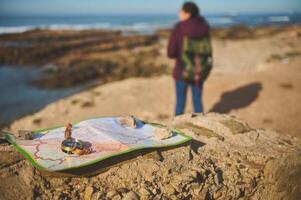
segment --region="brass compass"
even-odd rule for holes
[[[88,149],[86,149],[83,141],[73,138],[72,137],[72,123],[71,125],[70,123],[66,125],[65,131],[64,133],[65,139],[61,144],[61,150],[66,153],[71,154],[76,154],[80,155],[88,153]]]

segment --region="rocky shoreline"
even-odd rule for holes
[[[99,80],[103,83],[120,80],[131,77],[150,77],[170,73],[173,64],[166,59],[166,54],[164,48],[170,30],[160,30],[152,35],[147,35],[133,34],[125,35],[118,31],[95,30],[75,31],[67,30],[63,31],[43,30],[34,30],[23,33],[13,34],[4,34],[0,35],[0,65],[21,65],[33,66],[44,71],[43,75],[31,83],[41,88],[54,89],[76,86],[94,80]],[[297,37],[301,37],[300,26],[294,25],[295,26],[279,27],[274,26],[251,28],[240,26],[224,29],[212,29],[211,34],[214,41],[214,49],[221,49],[215,46],[228,41],[245,41],[268,37],[286,33],[289,37],[295,33]],[[300,51],[290,51],[286,53],[289,56],[297,56],[301,55]],[[277,54],[273,54],[269,60],[282,58]],[[217,52],[218,59],[222,53]]]
[[[3,65],[21,65],[34,66],[44,71],[44,75],[32,83],[42,88],[53,89],[76,86],[89,81],[99,79],[104,83],[129,77],[140,76],[149,76],[164,73],[166,66],[156,65],[151,61],[158,55],[159,48],[155,46],[158,42],[158,36],[131,35],[125,36],[120,32],[116,31],[93,30],[81,31],[62,31],[40,30],[36,30],[18,34],[6,34],[0,35],[0,63]],[[140,51],[131,51],[140,47],[144,48]]]

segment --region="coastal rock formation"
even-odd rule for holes
[[[200,114],[189,114],[177,117],[171,122],[171,127],[176,128],[193,137],[192,141],[184,145],[169,149],[161,149],[140,153],[137,157],[110,167],[101,173],[84,177],[71,177],[49,176],[35,169],[10,146],[3,142],[0,147],[0,182],[0,199],[135,199],[197,199],[201,200],[226,199],[283,199],[294,200],[300,199],[301,189],[301,140],[293,137],[262,129],[254,129],[244,122],[232,116],[211,113],[206,115]]]
[[[0,34],[0,65],[19,66],[33,66],[42,70],[43,73],[35,80],[31,81],[33,85],[49,89],[55,89],[74,86],[89,82],[93,80],[101,79],[102,83],[114,81],[123,79],[127,77],[144,76],[144,77],[166,72],[166,66],[154,62],[153,58],[159,55],[158,38],[156,35],[140,35],[136,34],[124,35],[119,31],[97,30],[88,30],[78,31],[64,30],[60,31],[46,30],[34,30],[23,33],[5,34]]]
[[[106,83],[125,79],[129,77],[150,77],[170,73],[173,62],[167,59],[166,52],[167,39],[170,34],[170,30],[158,30],[154,35],[128,34],[123,34],[119,31],[99,30],[85,30],[81,31],[63,30],[40,30],[38,29],[22,33],[6,34],[0,34],[0,65],[28,68],[28,66],[33,66],[43,72],[36,80],[32,81],[33,85],[43,88],[52,89],[66,88],[97,80]],[[248,72],[259,71],[271,67],[274,61],[288,63],[290,58],[300,57],[301,53],[301,25],[294,25],[285,27],[281,26],[257,27],[252,27],[238,26],[230,28],[224,28],[212,29],[211,34],[214,56],[214,71],[221,72]]]

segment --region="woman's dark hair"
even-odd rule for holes
[[[197,5],[195,4],[197,3],[191,2],[185,2],[182,7],[182,10],[191,15],[191,17],[199,17],[200,15],[200,11]]]

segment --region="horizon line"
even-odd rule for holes
[[[123,15],[132,16],[177,16],[177,14],[173,13],[113,13],[83,14],[72,13],[66,14],[59,14],[47,13],[49,14],[41,13],[25,13],[21,14],[0,14],[1,17],[28,17],[26,16],[33,17],[69,17],[67,16],[73,17],[80,16],[84,17],[93,16],[125,16]],[[277,12],[223,12],[201,13],[201,15],[226,15],[230,16],[241,15],[246,15],[267,14],[301,14],[301,11],[297,12],[281,11]]]

